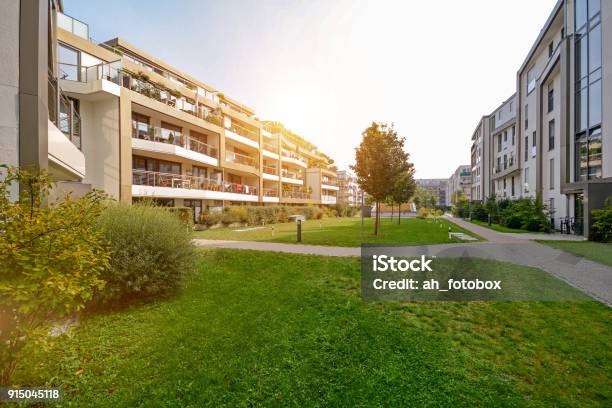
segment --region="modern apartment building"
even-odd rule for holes
[[[488,116],[483,116],[479,122],[472,135],[471,142],[471,169],[472,179],[471,198],[475,201],[482,201],[489,195],[490,189],[490,155],[486,153],[490,147],[489,133],[490,129]]]
[[[517,93],[489,115],[489,137],[483,140],[484,145],[489,140],[489,149],[484,149],[485,157],[474,154],[479,145],[472,136],[472,169],[481,170],[480,161],[491,171],[491,184],[474,174],[473,194],[477,187],[488,189],[499,197],[536,197],[552,211],[551,222],[557,230],[563,223],[570,226],[575,233],[589,235],[591,210],[603,207],[605,199],[612,196],[612,112],[612,2],[596,0],[559,0],[517,73]],[[485,194],[473,196],[474,200],[482,200],[490,194],[485,190]]]
[[[338,201],[341,203],[347,204],[351,206],[362,206],[363,193],[360,188],[355,175],[350,172],[346,170],[342,170],[337,172],[339,189],[338,196]]]
[[[488,153],[490,154],[492,167],[490,191],[498,197],[509,198],[516,198],[520,196],[521,180],[518,159],[518,148],[516,122],[516,103],[515,94],[508,99],[489,116],[490,126],[490,140]]]
[[[448,179],[417,179],[415,180],[417,187],[419,187],[428,190],[437,198],[437,205],[444,206],[450,206],[450,197],[447,197],[447,193]]]
[[[39,2],[36,11],[30,1],[11,0],[11,16],[1,18],[18,21],[23,27],[12,27],[13,39],[31,54],[25,62],[10,55],[15,64],[6,83],[21,85],[10,92],[24,89],[26,109],[18,118],[23,119],[23,129],[16,130],[14,121],[10,149],[3,149],[2,162],[16,165],[33,164],[50,169],[60,181],[60,192],[82,192],[94,188],[103,190],[118,200],[129,202],[147,197],[165,205],[183,205],[193,207],[195,216],[205,209],[218,208],[226,205],[335,204],[338,190],[336,170],[332,160],[303,138],[287,130],[279,122],[263,122],[256,119],[254,110],[199,80],[119,38],[101,43],[91,42],[88,25],[63,13],[61,1]],[[33,42],[25,23],[39,27],[37,54],[28,48]],[[31,100],[28,86],[38,90],[40,103]],[[40,144],[29,128],[33,123],[38,124]],[[26,148],[17,150],[23,134]],[[10,47],[2,47],[2,53],[11,52]],[[31,20],[24,21],[24,10]]]
[[[472,180],[471,165],[460,165],[455,171],[448,180],[446,194],[447,205],[450,206],[454,204],[453,200],[459,192],[468,200],[471,200],[472,186]]]

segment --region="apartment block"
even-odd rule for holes
[[[453,200],[456,198],[458,194],[462,194],[467,200],[471,200],[472,186],[472,180],[471,165],[460,165],[448,179],[446,194],[447,205],[449,206],[454,204]]]
[[[490,154],[487,153],[490,147],[489,133],[490,133],[489,117],[483,115],[472,135],[471,142],[471,169],[472,179],[471,198],[475,201],[482,201],[489,195],[490,191],[491,168],[489,163],[491,159]]]
[[[101,189],[122,202],[151,199],[162,205],[192,207],[196,217],[202,210],[220,208],[227,205],[336,204],[338,190],[336,169],[332,160],[304,138],[288,130],[279,122],[265,122],[257,119],[254,110],[205,83],[119,38],[100,43],[90,40],[88,25],[63,13],[61,2],[36,2],[12,0],[6,20],[13,41],[20,53],[29,52],[28,59],[17,58],[12,47],[2,47],[3,60],[12,62],[2,89],[8,95],[24,92],[23,109],[15,116],[16,105],[1,109],[12,118],[0,161],[15,165],[35,164],[50,171],[59,181],[57,195],[69,192],[80,194],[93,188]],[[40,94],[32,100],[32,87]],[[30,131],[34,123],[38,133]],[[37,29],[38,36],[34,39],[33,29]],[[36,41],[40,46],[30,50]]]
[[[483,200],[491,194],[506,198],[532,197],[542,201],[551,212],[551,223],[554,228],[567,230],[588,236],[591,222],[591,210],[603,207],[606,199],[612,196],[612,112],[612,2],[596,0],[559,0],[547,20],[517,73],[517,89],[515,94],[489,115],[488,134],[480,141],[478,132],[472,136],[472,171],[483,171],[483,178],[473,172],[472,200]],[[482,145],[484,156],[479,155]],[[492,175],[487,182],[486,174]],[[485,192],[480,196],[477,189]],[[482,121],[477,130],[483,128]]]
[[[361,206],[363,201],[363,194],[357,181],[356,176],[347,170],[342,170],[337,172],[339,189],[338,194],[338,201],[341,203],[347,204],[351,206]]]
[[[430,191],[437,199],[437,205],[444,206],[450,206],[450,197],[447,197],[447,193],[448,179],[415,179],[416,186]]]

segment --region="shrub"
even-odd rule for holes
[[[510,214],[504,219],[504,223],[502,224],[506,226],[506,227],[516,229],[520,229],[522,224],[522,220],[521,219],[518,215],[514,214]]]
[[[169,294],[181,284],[186,274],[190,271],[195,254],[190,234],[179,219],[162,208],[148,205],[137,204],[131,205],[119,204],[107,208],[99,217],[99,225],[111,246],[111,267],[101,276],[107,283],[105,290],[100,295],[97,301],[104,302],[115,300],[123,300]]]
[[[488,221],[488,213],[486,209],[482,203],[476,202],[477,203],[473,203],[471,215],[472,219],[475,219],[479,221]]]
[[[95,292],[104,286],[104,282],[100,277],[109,265],[109,250],[95,224],[95,220],[103,209],[106,196],[96,191],[90,193],[79,199],[69,197],[48,206],[41,205],[47,198],[52,184],[46,172],[33,172],[2,166],[6,172],[0,183],[0,217],[2,228],[0,241],[0,384],[8,385],[23,347],[30,342],[41,342],[46,340],[49,324],[84,308]],[[12,183],[19,183],[21,189],[17,202],[11,202],[8,191]]]
[[[207,227],[211,227],[220,223],[222,219],[222,214],[219,212],[202,212],[200,215],[199,220],[198,222],[207,226]]]
[[[241,206],[236,206],[232,207],[225,207],[222,218],[222,222],[227,225],[238,223],[245,223],[249,220],[247,207]]]
[[[183,224],[190,228],[193,226],[193,209],[190,207],[176,206],[178,207],[160,207],[171,213],[175,214]]]
[[[417,213],[416,217],[422,219],[428,218],[430,215],[430,210],[425,207],[420,207],[417,212]]]
[[[608,242],[612,241],[612,206],[608,206],[607,208],[598,210],[593,210],[591,213],[592,217],[592,221],[591,230],[589,235],[589,239],[595,241]]]

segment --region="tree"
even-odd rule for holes
[[[66,198],[56,204],[44,205],[53,182],[45,172],[33,172],[1,166],[6,170],[6,176],[0,182],[0,224],[2,230],[0,236],[0,384],[7,386],[18,361],[20,352],[27,343],[46,340],[50,324],[65,316],[82,309],[92,297],[95,291],[103,288],[104,282],[99,276],[109,265],[110,251],[94,223],[104,206],[105,195],[94,191],[79,199]],[[18,183],[20,187],[18,201],[12,202],[7,191],[13,183]]]
[[[412,163],[409,163],[410,169],[400,174],[394,184],[391,194],[392,201],[398,205],[398,224],[400,224],[401,216],[401,205],[410,201],[415,192],[416,186],[414,179],[414,167]]]
[[[382,123],[373,122],[362,134],[362,141],[355,154],[355,165],[351,166],[357,177],[360,188],[372,197],[376,206],[376,214],[374,234],[378,236],[380,221],[380,204],[392,191],[395,181],[400,174],[409,170],[408,154],[403,150],[405,139],[399,136],[392,126]]]
[[[428,208],[433,205],[434,207],[436,202],[436,198],[430,190],[422,187],[417,187],[415,191],[413,201],[417,207],[417,208],[424,207]]]

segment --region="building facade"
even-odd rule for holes
[[[337,171],[339,189],[338,196],[338,201],[341,203],[356,207],[362,205],[363,194],[361,190],[354,174],[346,170]]]
[[[226,205],[335,204],[339,188],[333,161],[305,139],[286,129],[281,123],[257,120],[253,109],[229,97],[207,84],[139,49],[119,37],[102,43],[91,42],[86,24],[63,13],[61,2],[35,2],[12,0],[9,15],[1,18],[20,23],[11,28],[12,40],[30,52],[27,62],[8,54],[6,60],[14,61],[4,83],[21,85],[9,91],[27,93],[20,116],[22,124],[13,119],[6,149],[2,149],[1,161],[14,165],[34,164],[50,171],[59,181],[56,194],[79,193],[95,188],[103,190],[120,201],[131,202],[148,198],[163,205],[192,207],[196,216],[204,210],[220,208]],[[31,27],[38,28],[36,54],[32,49]],[[31,100],[29,87],[35,87],[39,93],[37,100]],[[20,21],[25,13],[30,16],[29,21]],[[35,122],[39,130],[34,133],[30,129]],[[12,52],[6,47],[1,47],[3,53]],[[18,149],[22,143],[28,147]]]
[[[489,115],[489,137],[484,139],[483,144],[489,139],[489,148],[484,149],[484,158],[474,153],[479,146],[472,135],[472,169],[486,172],[479,163],[484,162],[492,175],[489,183],[475,175],[472,190],[474,200],[481,200],[494,193],[498,197],[532,197],[542,201],[551,213],[551,224],[558,230],[563,224],[576,233],[588,236],[591,222],[591,210],[603,207],[606,199],[612,196],[612,77],[612,2],[596,0],[559,0],[517,73],[517,93]],[[477,187],[485,189],[483,195],[477,195]]]
[[[489,132],[490,128],[488,115],[481,118],[472,136],[471,141],[471,168],[472,180],[471,197],[473,201],[482,201],[489,195],[490,189],[490,155],[486,153],[490,147]]]
[[[447,206],[455,205],[453,201],[459,193],[469,201],[471,200],[472,186],[472,180],[471,165],[460,165],[455,171],[448,180],[446,196]]]
[[[450,197],[447,197],[448,179],[415,179],[416,186],[430,191],[437,199],[437,205],[444,206],[450,206]]]

